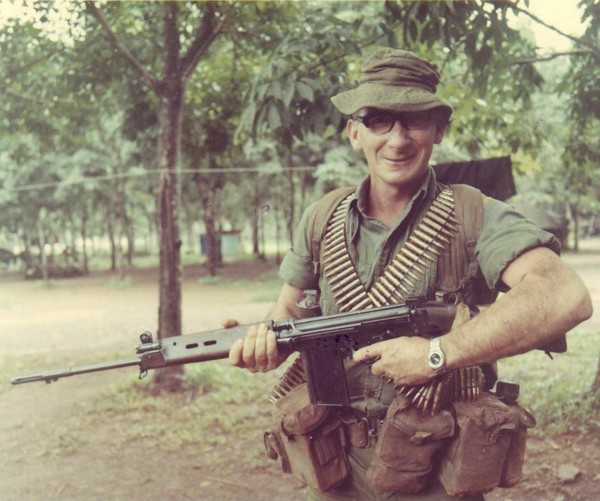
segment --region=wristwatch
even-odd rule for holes
[[[430,340],[427,362],[430,367],[437,373],[443,373],[445,369],[446,363],[446,357],[444,352],[441,347],[441,337],[437,337]]]

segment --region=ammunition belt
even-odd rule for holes
[[[457,401],[474,401],[478,400],[485,385],[485,377],[482,368],[477,365],[455,369],[437,377],[424,384],[411,386],[403,385],[397,387],[398,393],[411,400],[413,405],[424,413],[435,415],[442,409]]]
[[[458,223],[454,217],[454,198],[450,188],[444,188],[432,203],[411,235],[368,292],[361,281],[348,251],[346,233],[346,214],[352,198],[349,194],[336,208],[327,224],[324,240],[322,261],[323,273],[329,284],[340,312],[353,311],[403,302],[410,297],[425,278],[427,270],[434,266],[441,251],[449,245]],[[478,399],[486,381],[481,368],[475,366],[457,369],[436,377],[427,383],[413,386],[401,385],[396,390],[407,397],[421,412],[434,414],[454,401],[470,401]],[[279,399],[296,386],[306,381],[301,360],[299,356],[289,367],[273,390],[271,400]]]
[[[445,188],[436,198],[417,227],[373,286],[367,292],[358,275],[347,249],[345,219],[350,196],[343,201],[332,215],[325,234],[323,256],[323,272],[330,286],[340,312],[352,311],[403,302],[412,295],[417,286],[425,276],[426,270],[436,263],[441,250],[450,243],[449,239],[456,230],[457,222],[453,216],[454,202],[451,190]]]
[[[288,393],[293,389],[306,381],[306,378],[302,360],[299,355],[290,365],[283,374],[278,382],[274,387],[269,397],[270,402],[273,403]]]

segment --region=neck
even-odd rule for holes
[[[368,198],[368,207],[367,211],[368,215],[379,220],[389,228],[391,228],[395,225],[415,194],[417,190],[404,190],[388,185],[375,187],[371,185]]]

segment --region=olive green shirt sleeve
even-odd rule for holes
[[[291,249],[287,251],[280,266],[279,273],[280,278],[286,283],[301,290],[318,289],[318,279],[314,271],[313,259],[309,252],[311,235],[308,235],[308,228],[310,217],[317,203],[315,202],[306,209],[295,231]]]
[[[540,246],[546,247],[558,254],[560,253],[560,243],[552,234],[541,229],[535,223],[524,216],[507,204],[488,197],[484,197],[484,225],[476,247],[476,255],[483,274],[489,287],[499,291],[506,291],[507,287],[502,283],[501,278],[504,271],[512,261],[525,252]]]

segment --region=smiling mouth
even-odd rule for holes
[[[408,155],[410,156],[400,157],[401,158],[384,157],[387,162],[394,163],[405,163],[413,159],[415,155]]]

